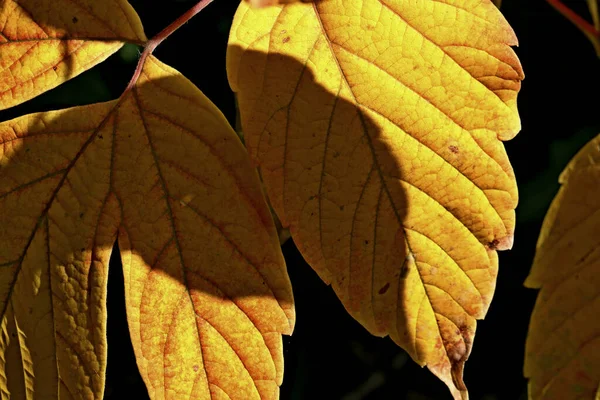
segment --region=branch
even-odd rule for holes
[[[142,53],[137,65],[136,69],[128,85],[121,96],[125,95],[127,93],[134,87],[138,80],[146,60],[161,43],[173,33],[197,14],[209,5],[214,0],[200,0],[199,2],[179,17],[156,35],[145,44],[143,53]]]
[[[573,11],[560,0],[547,0],[547,2],[557,10],[561,14],[568,19],[588,37],[592,43],[598,56],[600,57],[600,31],[595,26]],[[598,16],[593,14],[594,8],[597,12],[597,4],[595,0],[593,2],[588,0],[588,5],[594,19],[594,23],[597,25]]]
[[[583,32],[589,35],[596,36],[600,35],[599,33],[592,24],[587,21],[572,10],[567,6],[563,4],[561,0],[546,0],[551,5],[560,13],[568,19],[574,24]]]

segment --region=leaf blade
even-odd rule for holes
[[[0,19],[2,26],[0,33],[0,53],[2,57],[0,76],[0,109],[8,108],[21,103],[57,86],[99,63],[118,50],[125,42],[144,43],[146,39],[138,16],[126,0],[112,0],[100,2],[89,0],[74,3],[68,0],[52,1],[27,0],[23,1],[7,0],[2,3],[0,10]]]
[[[291,333],[294,322],[293,296],[275,228],[256,175],[240,142],[217,108],[179,73],[150,56],[135,87],[117,101],[21,117],[0,124],[0,266],[0,280],[3,329],[0,346],[7,362],[2,365],[0,388],[7,394],[54,398],[102,398],[106,365],[106,280],[110,256],[115,239],[119,241],[124,268],[127,316],[140,371],[153,398],[179,398],[182,394],[202,399],[220,395],[219,389],[244,398],[277,398],[283,370],[281,333]],[[28,338],[28,346],[19,345],[21,336]]]
[[[288,226],[301,253],[326,283],[330,282],[348,311],[375,335],[389,335],[423,365],[427,365],[447,383],[456,398],[462,389],[462,365],[468,356],[475,329],[475,319],[485,315],[494,290],[497,267],[496,250],[511,248],[517,195],[513,173],[500,140],[510,139],[520,128],[515,99],[524,73],[510,46],[517,43],[514,34],[492,3],[372,1],[354,2],[328,0],[307,4],[292,4],[255,11],[242,3],[233,22],[228,53],[228,77],[238,95],[246,144],[253,159],[259,164],[269,197],[284,227]],[[442,270],[450,280],[443,281],[432,276]]]
[[[159,85],[151,85],[157,76],[173,76],[173,71],[161,65],[148,64],[148,71],[143,79],[148,83],[138,91],[136,103],[145,115],[143,125],[149,135],[147,141],[160,165],[161,177],[169,171],[170,180],[165,178],[160,185],[162,192],[169,193],[168,213],[173,215],[170,227],[163,229],[174,233],[173,238],[162,238],[167,254],[179,259],[182,270],[170,272],[170,276],[182,275],[180,279],[196,289],[180,298],[190,314],[199,318],[196,335],[217,347],[231,359],[229,374],[213,361],[206,371],[211,393],[224,389],[233,398],[258,398],[259,392],[265,398],[273,398],[278,391],[271,383],[280,384],[282,378],[281,333],[291,333],[294,318],[289,281],[282,267],[283,262],[272,220],[261,193],[254,170],[242,167],[248,164],[243,147],[218,110],[196,91],[189,82],[180,78],[167,90]],[[202,368],[197,359],[189,359],[187,347],[170,344],[175,352],[185,359],[187,364],[177,376],[191,372],[190,379]],[[138,303],[140,316],[152,317],[158,310],[157,306],[144,306],[143,293],[129,291],[128,310]],[[166,97],[194,104],[198,115],[190,119],[189,113],[175,108],[165,115],[163,102]],[[137,255],[132,256],[131,282],[125,269],[126,285],[135,286],[139,280],[156,279],[156,286],[166,283],[152,272],[144,279],[144,269],[133,271]],[[160,367],[148,362],[147,371],[140,364],[140,369],[147,382],[157,380],[153,376],[168,375],[169,371],[161,372]],[[211,253],[193,254],[192,238],[216,249]],[[138,358],[146,358],[141,336],[139,340],[131,333]],[[191,150],[206,163],[202,166],[189,157],[178,159],[178,155]],[[135,249],[136,237],[128,228],[126,243]],[[234,230],[237,219],[253,225],[240,231]],[[247,334],[231,335],[233,320],[240,324],[238,328]],[[176,318],[172,329],[192,329]],[[200,187],[199,193],[189,195],[189,181]],[[259,355],[256,366],[248,362],[252,351]],[[168,315],[178,308],[171,304],[163,312]],[[232,255],[223,254],[221,264],[216,262],[224,248]],[[255,232],[255,242],[245,238],[248,232]],[[219,351],[209,352],[211,358],[221,359]],[[250,383],[265,379],[265,388]],[[206,137],[196,136],[203,125]],[[144,88],[158,89],[159,96],[149,90],[145,93]],[[226,206],[231,208],[230,212],[216,212]],[[215,376],[226,380],[216,386]],[[204,347],[195,353],[204,358]],[[161,392],[158,388],[154,396],[161,398]],[[158,259],[158,256],[145,256],[144,259]],[[275,309],[285,305],[285,313]],[[178,267],[164,262],[165,268]],[[239,213],[239,219],[227,214]],[[230,269],[225,271],[220,265],[228,265]],[[228,349],[221,335],[232,347]],[[194,224],[202,226],[200,233]],[[238,275],[232,282],[234,270]],[[268,355],[270,362],[263,360]],[[140,324],[140,335],[144,333]]]
[[[102,121],[89,108],[84,107],[82,120],[68,121],[65,134],[52,137],[61,117],[70,110],[26,116],[0,124],[0,137],[2,141],[2,193],[0,197],[3,228],[0,232],[0,258],[8,268],[3,268],[0,280],[4,289],[0,300],[3,323],[12,314],[22,332],[2,342],[2,351],[10,353],[15,345],[19,345],[23,353],[32,356],[27,369],[35,370],[27,376],[26,389],[15,389],[9,378],[2,390],[51,398],[57,398],[61,392],[71,393],[72,398],[89,398],[103,391],[106,355],[104,337],[95,335],[95,327],[102,333],[105,329],[105,321],[97,315],[105,310],[106,282],[106,269],[110,255],[110,239],[100,218],[101,207],[96,201],[80,204],[69,195],[75,187],[83,191],[103,188],[102,175],[96,176],[96,185],[88,186],[80,179],[69,180],[69,172],[77,177],[85,176],[85,163],[81,163],[81,151],[89,146],[93,132],[93,123]],[[18,365],[5,365],[2,372],[6,375],[25,373]],[[79,220],[85,221],[67,242],[63,234],[70,231]],[[75,215],[65,212],[64,206],[69,204],[77,211]],[[89,242],[109,248],[94,248]],[[87,387],[78,386],[78,382],[87,382]],[[64,375],[59,375],[59,364]],[[92,266],[92,255],[96,264]]]
[[[578,398],[595,398],[600,380],[600,363],[597,356],[600,343],[597,339],[600,329],[595,317],[600,309],[598,271],[600,264],[600,253],[598,249],[600,207],[597,185],[600,178],[600,169],[598,168],[600,137],[596,137],[584,146],[570,162],[561,175],[559,180],[562,186],[552,203],[545,218],[536,249],[536,254],[530,274],[525,283],[526,287],[541,288],[531,318],[526,344],[524,374],[529,380],[529,396],[533,399]]]

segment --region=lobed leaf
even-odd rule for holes
[[[541,288],[532,315],[527,339],[524,373],[529,379],[529,398],[534,399],[597,399],[600,386],[600,324],[598,317],[600,310],[600,135],[591,141],[573,158],[560,177],[561,188],[552,203],[545,218],[537,245],[536,254],[532,268],[525,285],[532,288]]]
[[[253,10],[242,1],[232,25],[228,53],[229,82],[238,96],[246,145],[254,161],[259,165],[271,203],[305,258],[326,283],[330,283],[348,311],[374,335],[389,335],[421,365],[425,365],[446,383],[456,399],[467,394],[461,373],[472,346],[477,320],[485,315],[493,295],[497,271],[497,252],[512,247],[517,190],[513,172],[501,141],[510,139],[521,129],[515,101],[524,72],[510,46],[518,44],[512,30],[491,1],[322,0]]]
[[[283,376],[282,333],[290,334],[294,324],[293,297],[277,235],[256,174],[241,143],[218,109],[181,74],[150,56],[135,87],[116,101],[21,117],[0,124],[0,302],[2,333],[0,340],[0,389],[3,397],[97,399],[102,397],[106,364],[106,277],[113,242],[118,239],[124,271],[127,317],[138,366],[152,398],[237,399],[276,399]]]
[[[0,5],[0,109],[8,108],[21,103],[55,87],[103,61],[120,48],[125,42],[144,43],[146,39],[138,16],[126,0],[1,0]]]

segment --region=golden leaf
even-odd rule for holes
[[[0,305],[2,312],[0,391],[15,398],[50,398],[97,399],[102,397],[106,364],[106,276],[111,249],[117,237],[124,269],[127,317],[138,366],[152,398],[237,399],[277,399],[283,370],[281,333],[291,334],[294,322],[293,296],[275,228],[257,177],[238,138],[218,109],[183,76],[150,56],[135,87],[117,101],[59,111],[28,115],[0,124]]]
[[[237,92],[246,144],[254,161],[259,164],[269,197],[284,227],[288,226],[300,251],[325,282],[330,283],[348,311],[374,335],[389,335],[421,365],[426,365],[447,384],[456,399],[466,395],[461,371],[470,352],[478,317],[483,319],[493,295],[497,271],[497,252],[512,247],[517,191],[514,176],[501,141],[512,138],[521,127],[515,103],[523,71],[510,45],[517,45],[515,35],[496,7],[489,1],[322,0],[314,3],[299,3],[253,10],[245,2],[240,5],[231,30],[228,54],[228,73],[231,86]]]
[[[118,50],[125,42],[142,43],[146,41],[142,26],[138,16],[126,0],[79,0],[75,2],[68,0],[1,0],[0,8],[0,109],[4,109],[21,103],[57,86],[99,63]]]
[[[532,288],[541,288],[532,315],[526,345],[525,376],[529,378],[529,394],[531,399],[595,399],[600,385],[600,297],[600,135],[584,147],[571,161],[559,179],[562,185],[551,205],[543,223],[532,268],[525,285]]]

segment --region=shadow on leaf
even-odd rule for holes
[[[73,398],[101,397],[106,366],[106,300],[107,268],[113,245],[118,240],[122,260],[129,330],[141,374],[152,397],[206,398],[225,393],[234,399],[276,398],[283,376],[282,334],[291,334],[294,324],[293,298],[276,232],[257,176],[240,141],[220,113],[189,81],[154,58],[149,59],[136,88],[118,101],[26,116],[0,124],[0,271],[3,335],[0,344],[6,355],[7,388],[14,395],[30,390],[46,393],[69,392]],[[423,243],[416,224],[406,221],[411,210],[418,209],[407,196],[406,157],[397,157],[407,136],[400,127],[385,126],[384,116],[351,101],[345,88],[315,81],[310,68],[294,59],[231,47],[228,57],[240,59],[237,86],[248,94],[240,99],[245,138],[252,159],[259,165],[270,200],[285,226],[289,226],[298,248],[324,281],[331,284],[347,310],[374,335],[389,335],[419,361],[419,352],[433,348],[446,356],[430,369],[445,375],[463,364],[470,351],[475,319],[452,315],[437,319],[426,286],[434,267],[441,278],[450,273],[447,268],[427,265],[427,256],[409,245],[410,234],[416,244]],[[278,68],[266,70],[262,77],[244,66],[267,65],[276,59]],[[464,319],[457,332],[444,331],[453,318]],[[420,224],[438,219],[441,215],[420,215]],[[427,313],[426,325],[419,325],[421,312]],[[278,80],[296,85],[271,85]]]
[[[195,87],[173,70],[152,58],[147,63],[137,88],[118,101],[26,116],[0,124],[2,146],[0,173],[0,262],[3,287],[2,306],[6,334],[1,342],[7,357],[8,389],[14,396],[30,386],[35,393],[69,392],[73,398],[101,397],[106,365],[106,289],[107,267],[113,244],[118,239],[124,270],[126,301],[130,331],[140,370],[152,397],[183,391],[198,399],[220,389],[249,397],[270,397],[278,391],[283,371],[281,333],[291,333],[294,324],[293,297],[273,224],[254,171],[239,140],[219,112]]]
[[[383,88],[379,82],[368,85],[369,71],[353,71],[354,84],[365,97],[370,93],[371,106],[361,104],[337,65],[327,57],[324,43],[316,42],[312,51],[320,55],[303,62],[280,53],[294,50],[276,47],[271,54],[231,44],[228,50],[229,79],[238,96],[245,142],[252,160],[259,166],[269,199],[284,227],[289,228],[296,245],[306,260],[326,283],[331,284],[347,311],[374,335],[389,336],[421,365],[427,365],[450,389],[457,399],[466,388],[462,380],[463,366],[470,353],[477,319],[483,316],[493,292],[497,265],[496,249],[474,236],[478,229],[467,209],[457,205],[465,202],[465,189],[476,185],[467,180],[455,185],[446,181],[464,168],[465,150],[475,142],[465,129],[457,135],[444,132],[444,122],[428,125],[426,111],[408,112],[420,102],[403,104],[402,91]],[[293,32],[277,29],[268,40],[296,46]],[[261,39],[250,47],[262,48],[266,42]],[[395,105],[383,101],[395,97]]]
[[[146,41],[139,19],[129,4],[123,0],[113,0],[102,2],[87,0],[76,3],[66,0],[7,0],[0,3],[0,20],[5,21],[0,31],[0,49],[3,65],[0,75],[0,109],[8,108],[28,100],[67,81],[104,60],[119,49],[126,42],[142,44]]]

